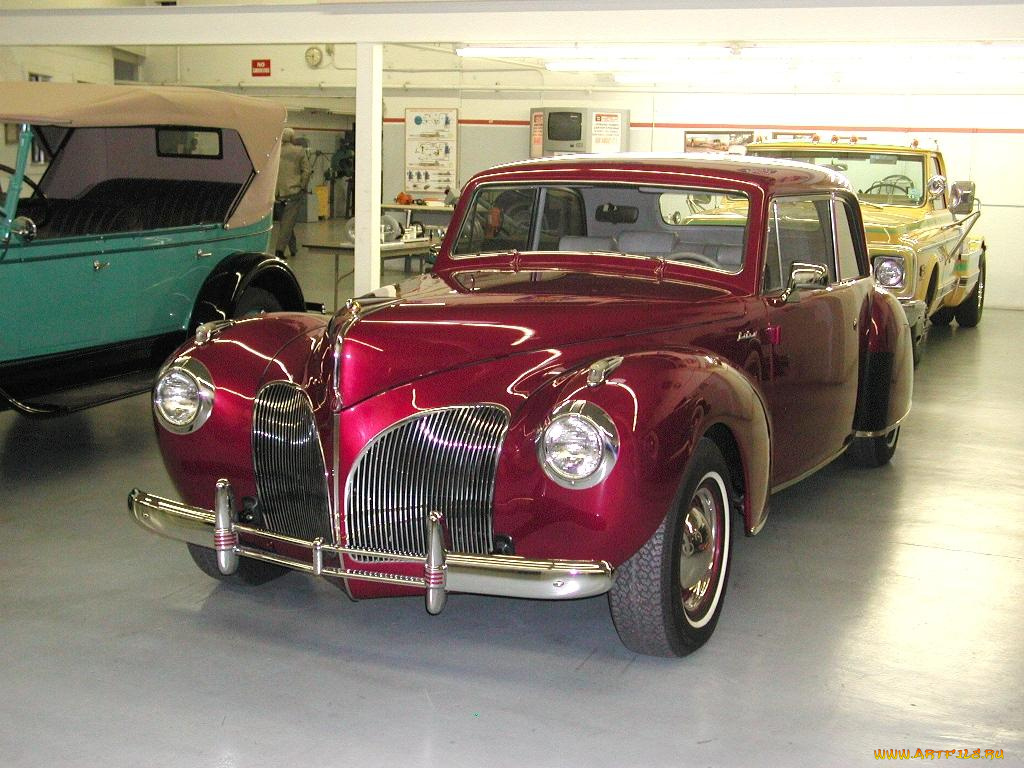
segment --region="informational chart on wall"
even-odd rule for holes
[[[622,147],[623,126],[622,121],[622,114],[618,112],[601,112],[595,111],[592,116],[591,135],[591,151],[596,153],[607,152],[619,152]]]
[[[457,135],[458,131],[457,110],[427,110],[407,109],[405,120],[406,140],[405,191],[415,198],[443,198],[447,189],[457,189]]]

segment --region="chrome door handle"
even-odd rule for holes
[[[201,259],[210,257],[214,254],[210,251],[206,251],[199,249],[196,253],[196,259]]]
[[[109,267],[111,262],[102,262],[98,260],[94,260],[93,267],[94,271],[99,271]]]

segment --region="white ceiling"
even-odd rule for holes
[[[377,0],[362,2],[324,0],[320,3],[180,0],[176,7],[163,7],[155,0],[0,0],[0,45],[199,46],[248,45],[335,45],[335,54],[321,72],[307,72],[309,83],[344,87],[354,82],[352,43],[385,43],[386,87],[624,88],[734,91],[775,80],[784,91],[792,81],[813,89],[839,84],[856,90],[861,82],[885,83],[895,89],[929,91],[929,84],[941,82],[944,92],[1024,93],[1024,55],[1017,53],[994,59],[940,50],[938,44],[957,43],[977,52],[992,44],[1011,44],[1024,52],[1024,3],[999,1],[975,3],[905,0],[896,5],[878,0],[768,0],[692,0],[683,3],[660,0],[501,0]],[[715,61],[697,60],[661,67],[671,81],[630,86],[617,83],[610,70],[581,73],[546,72],[543,59],[502,57],[472,61],[453,56],[455,46],[467,44],[584,44],[597,42],[656,46],[691,42],[735,54]],[[758,59],[748,55],[750,50],[786,45],[785,55]],[[903,52],[896,56],[888,44],[918,45],[919,54]],[[869,45],[860,57],[845,44]]]

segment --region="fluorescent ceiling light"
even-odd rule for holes
[[[525,58],[546,60],[551,71],[616,71],[621,62],[647,62],[649,66],[666,65],[687,60],[764,60],[769,59],[896,60],[900,62],[947,61],[958,58],[976,61],[1002,61],[1024,57],[1024,45],[1016,44],[969,42],[955,43],[906,43],[902,44],[854,43],[850,42],[789,44],[723,42],[686,45],[653,44],[645,45],[511,46],[468,46],[455,49],[458,56],[474,58]],[[638,64],[627,64],[624,68],[635,68]]]
[[[529,58],[549,60],[596,60],[649,59],[660,56],[672,56],[685,58],[720,57],[728,54],[729,48],[723,45],[710,45],[670,46],[653,44],[655,45],[596,45],[574,46],[491,46],[487,47],[471,46],[455,49],[458,56],[472,58]]]

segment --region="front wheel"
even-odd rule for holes
[[[895,452],[899,437],[900,427],[896,428],[882,436],[868,437],[855,437],[847,448],[847,454],[855,465],[867,468],[875,468],[888,464]]]
[[[616,630],[626,647],[637,653],[668,657],[688,655],[702,646],[713,633],[721,612],[728,579],[731,547],[729,470],[718,447],[709,439],[701,439],[684,475],[679,496],[668,515],[644,546],[617,569],[614,584],[609,594],[609,604]]]
[[[914,328],[911,328],[912,344],[912,354],[913,366],[916,368],[921,362],[924,352],[924,347],[927,334],[927,320],[923,317]]]
[[[955,309],[951,307],[943,306],[930,316],[930,321],[933,325],[940,326],[948,326],[954,318]]]
[[[976,327],[981,319],[984,304],[986,269],[984,258],[979,262],[979,274],[977,283],[971,293],[955,310],[955,316],[959,326],[969,328]]]

